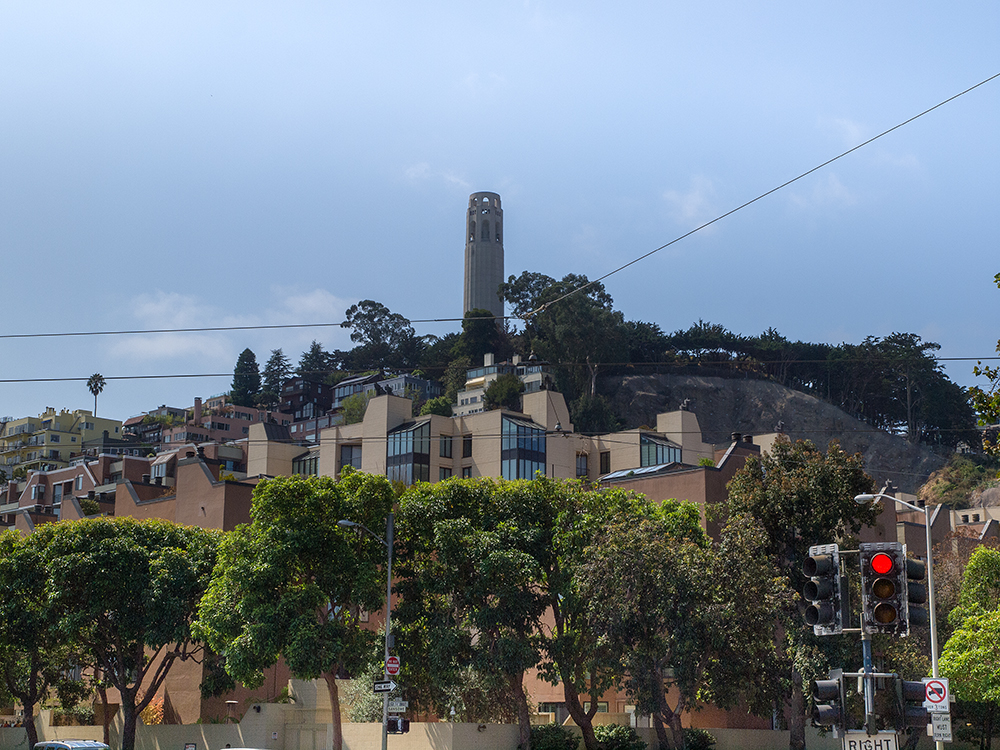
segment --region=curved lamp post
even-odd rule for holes
[[[927,564],[928,594],[929,606],[928,606],[930,637],[932,677],[935,678],[939,677],[938,666],[938,646],[936,624],[936,610],[934,586],[931,529],[930,506],[919,507],[883,492],[875,494],[860,494],[855,497],[856,502],[863,505],[882,499],[890,500],[911,510],[922,512],[924,517]],[[938,741],[934,743],[937,750],[943,750],[943,742]]]
[[[385,546],[387,553],[387,576],[385,614],[385,641],[384,664],[384,679],[389,681],[388,666],[388,661],[390,654],[391,591],[394,523],[393,513],[389,511],[386,523],[386,538],[382,538],[362,524],[344,519],[338,521],[338,526],[360,529]],[[387,750],[388,718],[388,709],[389,693],[383,693],[382,744],[382,750]]]

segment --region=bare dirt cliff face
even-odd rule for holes
[[[755,435],[777,432],[779,423],[791,440],[808,439],[824,450],[832,439],[837,439],[844,450],[864,455],[866,469],[880,485],[889,480],[902,491],[915,493],[931,472],[944,465],[947,458],[924,447],[910,444],[905,439],[887,434],[853,418],[838,408],[807,394],[764,380],[719,378],[687,375],[650,375],[603,379],[599,390],[609,397],[616,412],[624,418],[626,427],[655,426],[656,414],[677,409],[685,399],[690,399],[689,407],[698,417],[705,441],[711,443],[728,442],[733,432]]]

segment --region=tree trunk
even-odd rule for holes
[[[789,746],[790,750],[805,750],[806,745],[805,736],[805,705],[801,675],[793,667],[792,674],[792,687],[790,703],[790,714],[789,725],[790,733]]]
[[[513,696],[517,707],[518,716],[519,738],[519,743],[518,747],[524,750],[531,750],[531,741],[530,732],[531,728],[530,715],[527,699],[523,685],[523,672],[516,675],[510,675],[509,679]]]
[[[671,749],[671,744],[668,738],[665,726],[659,712],[657,712],[652,716],[657,738],[661,749]]]
[[[574,721],[581,730],[586,750],[602,750],[596,738],[593,727],[592,716],[583,710],[582,702],[574,686],[564,678],[563,683],[567,709]],[[596,707],[596,701],[592,695],[592,708]]]
[[[27,734],[28,748],[33,748],[38,741],[37,727],[35,723],[34,704],[25,704],[23,705],[24,713],[23,725]]]
[[[137,721],[135,706],[134,694],[121,693],[121,709],[123,713],[122,746],[122,750],[134,750]]]
[[[339,701],[339,689],[336,682],[337,669],[332,671],[323,673],[323,677],[327,684],[331,707],[332,715],[332,746],[333,750],[342,750],[343,746],[343,740],[342,725]]]
[[[96,688],[101,701],[102,707],[103,743],[110,746],[110,728],[111,718],[110,714],[106,688],[102,685]]]

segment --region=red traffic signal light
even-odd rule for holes
[[[895,542],[865,543],[860,545],[862,596],[862,628],[867,634],[881,633],[902,636],[909,635],[909,628],[907,612],[905,550],[904,546]]]

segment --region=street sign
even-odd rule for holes
[[[398,657],[394,656],[389,656],[386,660],[386,672],[391,676],[395,676],[399,674],[400,668],[400,661]]]
[[[931,712],[949,712],[949,701],[948,678],[923,678],[923,682],[925,686],[925,695],[924,708]]]
[[[396,689],[397,685],[393,680],[385,680],[383,681],[378,681],[374,682],[374,691],[376,694],[383,693],[389,693]]]
[[[391,713],[404,713],[408,707],[408,701],[395,699],[391,699],[388,704],[388,711]]]
[[[937,742],[952,742],[952,735],[950,713],[936,712],[931,714],[933,734],[933,739]]]
[[[874,735],[869,735],[863,731],[852,731],[843,737],[843,750],[900,750],[896,732],[880,732]]]

